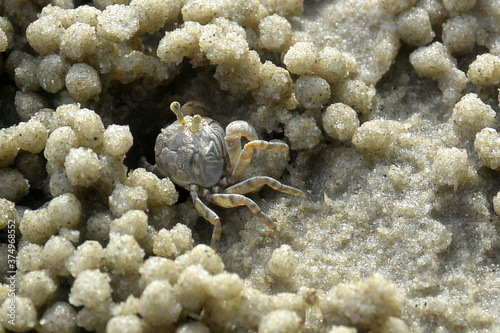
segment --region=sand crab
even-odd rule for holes
[[[212,247],[217,248],[221,233],[220,218],[200,199],[202,198],[221,207],[230,208],[240,206],[246,206],[262,221],[273,230],[279,241],[277,230],[272,219],[260,210],[259,206],[252,200],[243,195],[258,190],[266,184],[275,190],[301,197],[305,195],[301,190],[282,184],[269,176],[258,176],[242,180],[244,174],[251,160],[254,150],[280,150],[288,153],[289,148],[287,144],[283,142],[258,140],[255,129],[245,121],[233,121],[224,130],[219,124],[210,118],[197,115],[192,116],[183,114],[186,108],[195,109],[200,106],[195,102],[188,102],[182,108],[178,102],[173,102],[170,107],[177,117],[177,121],[162,129],[156,140],[155,149],[156,164],[152,166],[143,160],[143,165],[149,170],[160,176],[169,177],[174,183],[185,188],[190,191],[194,206],[200,215],[214,226],[212,237]],[[248,139],[248,143],[241,147],[241,137]]]

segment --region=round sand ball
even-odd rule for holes
[[[130,210],[117,219],[113,220],[110,227],[110,232],[119,234],[124,235],[131,235],[137,240],[145,239],[148,225],[148,218],[145,212],[140,210]]]
[[[18,67],[26,60],[30,62],[36,63],[35,59],[38,59],[27,53],[20,50],[15,49],[10,52],[5,61],[5,71],[11,78],[15,78],[15,72]],[[24,71],[25,71],[25,75],[30,76],[27,67]],[[28,66],[32,68],[31,65]]]
[[[53,224],[50,221],[48,217],[48,213],[46,208],[42,208],[37,210],[26,210],[20,222],[20,226],[19,228],[21,233],[26,240],[32,243],[38,244],[42,244],[46,242],[57,230]]]
[[[268,265],[272,273],[281,278],[285,278],[293,276],[297,263],[294,252],[289,245],[282,245],[282,246],[274,250]]]
[[[110,155],[115,156],[121,156],[125,155],[128,150],[132,147],[133,143],[133,138],[128,125],[124,126],[120,125],[109,125],[104,132],[104,152]]]
[[[419,3],[419,7],[423,8],[428,12],[432,26],[437,27],[441,25],[447,19],[449,15],[445,8],[440,0],[422,0]],[[393,1],[400,1],[398,0],[390,0]]]
[[[18,153],[19,149],[17,146],[17,141],[15,137],[15,127],[11,127],[7,129],[0,129],[0,168],[4,168],[13,164]]]
[[[385,9],[390,13],[396,15],[408,9],[414,5],[417,1],[418,0],[382,0],[381,3],[384,9]]]
[[[303,0],[265,0],[260,2],[271,12],[276,13],[281,16],[287,17],[298,16],[302,14],[303,10]]]
[[[185,267],[195,264],[199,264],[206,270],[211,274],[216,274],[224,272],[224,265],[221,258],[215,251],[215,250],[208,246],[203,244],[199,244],[186,254],[182,256],[178,257],[181,262],[182,266]]]
[[[38,53],[42,55],[48,54],[57,51],[61,42],[61,38],[64,32],[64,28],[60,20],[51,15],[41,17],[29,25],[26,30],[26,36],[31,47]]]
[[[415,69],[416,73],[421,76],[430,78],[434,80],[438,79],[447,72],[453,69],[454,65],[451,58],[448,54],[445,46],[439,42],[435,42],[428,46],[422,46],[410,54],[410,62]]]
[[[99,171],[101,167],[97,154],[88,148],[83,148],[71,148],[69,153],[66,157],[64,165],[66,170],[66,174],[72,186],[84,186],[86,187],[92,185],[99,177]]]
[[[354,134],[352,138],[352,142],[355,148],[358,152],[370,154],[384,154],[387,150],[392,138],[390,134],[393,129],[388,122],[381,120],[371,120],[373,121],[368,121],[362,124]]]
[[[327,103],[331,95],[330,86],[326,80],[322,78],[316,76],[310,75],[303,75],[297,79],[295,83],[294,88],[295,95],[299,103],[301,103],[305,108],[310,109],[315,109],[320,108]]]
[[[334,83],[343,81],[349,76],[350,72],[348,64],[348,60],[344,54],[335,48],[331,47],[325,47],[319,54],[317,63],[315,73],[326,80],[330,83]]]
[[[463,13],[468,11],[474,7],[476,3],[476,0],[442,0],[442,2],[445,8],[450,12],[456,12]]]
[[[480,86],[489,86],[496,85],[500,80],[500,58],[496,56],[489,53],[487,53],[478,56],[475,61],[471,63],[468,70],[467,75],[473,84]]]
[[[2,198],[0,198],[0,230],[7,228],[9,224],[13,221],[17,220],[18,216],[16,208],[14,203],[6,199]]]
[[[17,91],[15,97],[14,103],[16,108],[16,111],[22,121],[26,121],[30,120],[33,115],[41,109],[45,108],[49,105],[46,99],[37,93],[26,91],[27,92]]]
[[[71,66],[66,75],[65,82],[66,87],[70,95],[75,101],[82,102],[92,99],[96,99],[99,95],[102,88],[100,79],[97,71],[90,65],[83,63],[78,63]]]
[[[59,165],[49,162],[47,162],[46,165],[46,171],[49,176],[62,172],[64,172],[64,166]]]
[[[178,327],[175,332],[176,333],[210,333],[210,331],[208,327],[199,322],[188,322],[190,323],[183,324]]]
[[[192,233],[191,229],[186,226],[187,225],[181,223],[177,223],[170,231],[172,238],[173,242],[180,254],[190,251],[193,247],[194,241],[192,237]]]
[[[96,309],[90,309],[87,307],[83,307],[83,309],[79,310],[77,314],[77,324],[79,328],[83,328],[84,332],[105,332],[106,324],[110,316],[109,309],[110,302],[107,301],[103,303]]]
[[[20,271],[25,272],[40,270],[44,268],[43,251],[42,246],[36,244],[28,243],[26,245],[22,246],[19,250],[17,257],[17,267]]]
[[[201,51],[205,53],[208,60],[215,65],[222,65],[231,66],[235,63],[235,59],[241,59],[249,50],[248,43],[246,39],[246,33],[244,29],[235,22],[230,21],[224,18],[218,18],[213,20],[214,24],[208,24],[201,29],[199,44]]]
[[[450,53],[455,54],[466,54],[472,52],[476,44],[476,32],[478,25],[475,17],[466,15],[459,16],[448,19],[443,25],[442,38],[444,44]]]
[[[19,284],[19,295],[29,298],[37,308],[48,303],[53,297],[57,289],[57,284],[51,277],[45,269],[41,271],[34,271],[26,273],[22,278]]]
[[[103,193],[111,194],[115,187],[118,182],[125,182],[128,168],[123,164],[124,159],[123,156],[119,157],[115,157],[105,154],[101,154],[99,157],[102,167],[100,171],[100,178],[98,182],[99,187]]]
[[[358,113],[364,114],[368,114],[372,109],[373,101],[375,94],[375,89],[372,87],[370,87],[360,80],[348,80],[343,83],[336,88],[335,92],[336,98],[341,102],[351,107]]]
[[[19,64],[15,67],[14,72],[14,79],[17,87],[23,91],[36,91],[40,89],[40,85],[36,76],[36,72],[38,67],[39,62],[39,58],[35,58],[30,55],[21,58]]]
[[[76,22],[80,22],[88,24],[95,27],[98,23],[98,15],[102,12],[98,9],[97,5],[94,4],[93,6],[87,5],[81,5],[76,8],[75,9],[73,13],[76,20]]]
[[[86,232],[87,238],[96,240],[102,245],[106,244],[109,239],[109,232],[111,223],[113,219],[110,213],[106,212],[107,213],[98,213],[92,216],[87,220],[86,227]]]
[[[235,273],[221,273],[209,278],[208,284],[208,293],[213,297],[217,299],[224,300],[228,300],[236,298],[239,295],[243,288],[244,284],[243,280]]]
[[[210,22],[218,13],[224,10],[224,2],[214,1],[193,0],[185,3],[182,7],[181,13],[184,21],[194,21],[198,22],[202,24],[206,24]]]
[[[35,113],[32,118],[39,121],[45,128],[50,129],[50,121],[55,111],[49,108],[43,108]]]
[[[167,31],[164,36],[159,42],[157,50],[157,56],[164,62],[168,64],[175,63],[176,65],[180,64],[185,56],[192,57],[199,51],[199,35],[201,30],[201,26],[198,22],[188,21],[184,23],[184,27],[176,29],[172,31]]]
[[[75,61],[83,61],[87,57],[93,55],[97,49],[98,43],[95,27],[85,23],[76,22],[66,29],[62,36],[60,48],[63,55],[68,58]]]
[[[299,317],[295,312],[288,310],[275,310],[265,316],[259,324],[258,333],[288,333],[299,332],[301,326],[300,323],[301,321]]]
[[[101,119],[99,115],[92,110],[83,108],[85,109],[75,110],[73,128],[77,136],[79,144],[84,147],[90,148],[97,152],[100,152],[103,143],[104,127]]]
[[[82,244],[78,247],[71,257],[69,257],[66,263],[67,268],[73,277],[77,277],[82,271],[96,269],[100,269],[105,266],[105,254],[104,250],[100,244],[96,241],[92,240],[87,240]]]
[[[493,198],[493,204],[494,212],[498,215],[500,215],[500,192],[498,192]]]
[[[69,304],[65,302],[56,302],[48,308],[42,316],[40,320],[40,325],[38,328],[38,333],[51,333],[55,332],[62,333],[75,333],[78,329],[76,319],[76,312],[74,308]]]
[[[269,16],[260,21],[259,25],[260,39],[262,44],[265,48],[270,50],[274,52],[280,52],[286,50],[290,41],[292,33],[291,23],[285,18],[276,14],[273,15]]]
[[[168,177],[160,179],[153,172],[149,172],[142,168],[138,168],[134,170],[131,170],[128,174],[128,179],[132,185],[142,187],[147,193],[148,198],[147,200],[147,204],[150,209],[155,208],[169,206],[175,204],[178,199],[178,193],[175,188],[175,186]]]
[[[209,274],[201,265],[197,264],[186,267],[180,275],[177,282],[174,287],[174,294],[176,299],[182,306],[184,310],[191,312],[197,312],[201,310],[205,302],[208,295],[208,281],[211,279]]]
[[[30,186],[28,182],[18,170],[9,168],[0,169],[0,184],[3,184],[0,187],[0,198],[4,198],[13,202],[17,202],[23,197],[28,194]]]
[[[332,138],[343,141],[350,140],[359,126],[360,123],[356,113],[351,107],[342,103],[336,103],[328,106],[322,116],[323,126],[326,133]]]
[[[141,281],[142,285],[146,286],[153,281],[158,280],[167,280],[172,284],[176,282],[178,277],[180,273],[180,269],[179,264],[172,260],[161,257],[153,256],[145,260],[139,271],[141,275]]]
[[[59,231],[59,235],[72,243],[78,243],[80,239],[80,230],[75,230],[63,228]]]
[[[278,67],[268,60],[260,67],[258,89],[255,90],[253,94],[256,99],[261,102],[271,103],[283,101],[289,99],[292,93],[292,81],[289,72],[283,68]]]
[[[143,323],[141,319],[135,314],[130,315],[126,315],[113,317],[107,322],[106,329],[106,333],[143,333]]]
[[[300,116],[296,116],[291,119],[286,125],[285,130],[285,135],[289,138],[291,145],[291,149],[312,149],[321,141],[322,137],[321,131],[318,127],[314,118],[312,117]]]
[[[60,19],[62,23],[65,28],[69,27],[75,19],[73,11],[67,10],[74,7],[71,1],[65,0],[54,0],[51,4],[43,8],[41,13],[38,15],[41,16],[52,15]]]
[[[109,198],[109,206],[111,211],[114,215],[118,217],[124,214],[130,210],[140,210],[145,211],[147,208],[147,192],[143,188],[138,186],[134,187],[121,184],[117,184],[114,190]]]
[[[62,276],[68,276],[69,272],[65,265],[69,257],[71,257],[75,251],[75,249],[71,242],[65,238],[61,236],[53,236],[45,243],[43,251],[44,259],[44,266],[50,270],[52,274]]]
[[[4,52],[8,48],[9,44],[9,41],[7,36],[3,30],[1,28],[0,31],[0,52]]]
[[[65,193],[71,193],[75,192],[75,188],[70,183],[65,172],[63,170],[62,172],[58,172],[51,175],[50,177],[49,186],[50,192],[53,197],[56,197]]]
[[[154,281],[148,285],[140,296],[139,305],[139,313],[148,323],[158,325],[168,325],[176,322],[182,310],[181,306],[176,299],[173,293],[173,289],[169,282],[165,280]]]
[[[122,57],[118,57],[113,61],[112,74],[113,77],[122,83],[127,84],[139,79],[146,75],[147,71],[150,71],[152,77],[156,76],[158,73],[157,69],[147,68],[153,65],[154,58],[150,58],[140,51],[132,51],[132,52]],[[147,91],[143,86],[137,87],[141,90],[136,90],[138,95],[133,96],[135,101],[135,96],[138,96],[139,101],[143,101],[146,97]]]
[[[58,106],[50,121],[50,130],[55,131],[58,127],[69,126],[74,129],[75,125],[75,119],[78,118],[80,110],[80,105],[76,103],[72,104],[65,104]]]
[[[78,144],[76,135],[72,128],[68,126],[62,126],[64,127],[59,127],[52,132],[48,138],[44,151],[44,155],[47,160],[52,163],[59,165],[63,165],[68,154],[71,148],[76,148]]]
[[[124,300],[126,301],[121,301],[120,303],[116,303],[113,305],[111,305],[111,314],[114,316],[123,316],[133,314],[137,314],[139,309],[139,298],[134,296],[135,295],[130,295]]]
[[[0,307],[0,324],[2,324],[4,328],[14,332],[25,332],[30,331],[35,328],[35,326],[37,323],[37,314],[36,309],[32,302],[29,298],[20,296],[15,296],[15,297],[6,299]],[[9,316],[12,312],[11,307],[15,307],[15,323],[9,322],[12,318]]]
[[[397,28],[401,39],[405,42],[411,45],[418,46],[426,45],[432,41],[435,35],[432,29],[429,15],[425,9],[421,8],[413,8],[408,11],[404,12],[397,17]]]
[[[13,39],[14,29],[12,25],[8,19],[4,17],[0,18],[0,30],[2,30],[4,34],[6,41],[5,39],[6,44],[7,44],[5,49],[9,48],[9,43],[11,47],[12,45]]]
[[[77,276],[74,282],[69,295],[69,303],[75,306],[85,306],[91,309],[107,301],[111,298],[111,292],[110,279],[107,273],[103,273],[98,270],[85,270]]]
[[[169,258],[173,258],[178,257],[179,253],[173,241],[172,236],[170,231],[162,228],[158,233],[154,240],[153,247],[153,253],[159,256]]]
[[[459,149],[454,147],[452,148],[440,148],[437,152],[433,162],[432,167],[434,174],[434,178],[438,184],[443,185],[453,186],[455,187],[467,181],[469,172],[469,165],[467,153],[464,149]]]
[[[140,32],[154,33],[163,27],[167,20],[173,19],[178,13],[180,9],[180,3],[175,0],[160,1],[154,0],[131,0],[129,6],[135,10],[139,20],[140,28]]]
[[[292,73],[300,75],[306,74],[310,74],[314,73],[314,72],[318,58],[318,51],[315,47],[312,42],[298,42],[289,48],[289,49],[285,55],[283,61],[289,71]]]
[[[475,134],[484,128],[493,126],[496,113],[490,106],[482,102],[475,93],[469,93],[461,98],[459,102],[456,103],[450,120],[453,124],[460,132],[465,133]]]
[[[31,119],[27,122],[23,122],[19,123],[16,127],[16,137],[19,148],[31,153],[36,154],[40,153],[44,148],[46,144],[48,136],[48,131],[42,123],[35,119]]]
[[[82,213],[81,205],[77,198],[71,193],[67,193],[59,196],[51,200],[47,208],[48,212],[48,216],[52,224],[54,224],[58,230],[63,228],[72,229],[77,229]]]
[[[495,129],[491,128],[484,128],[477,134],[474,143],[474,148],[477,154],[480,161],[486,166],[492,169],[496,169],[500,168],[500,136]]]
[[[144,251],[133,237],[129,235],[124,235],[110,234],[110,240],[105,250],[105,257],[107,265],[113,274],[133,275],[138,273],[140,267],[143,263]]]
[[[136,15],[136,11],[132,7],[121,4],[111,5],[106,7],[106,9],[99,14],[98,19],[97,32],[103,37],[112,41],[124,41],[132,37],[139,28],[139,21]]]
[[[69,65],[64,59],[64,58],[58,55],[51,54],[43,57],[38,66],[37,71],[37,78],[40,85],[45,91],[52,93],[56,93],[60,91],[64,86],[64,78],[69,67]]]
[[[217,66],[214,77],[219,83],[221,89],[227,91],[234,96],[240,96],[244,95],[248,92],[257,89],[259,85],[259,81],[263,78],[259,76],[261,73],[262,65],[259,57],[255,51],[253,50],[244,55],[242,60],[235,66],[227,67],[229,66]]]
[[[153,251],[156,255],[172,258],[174,258],[192,249],[194,241],[193,242],[191,229],[189,229],[185,224],[178,223],[170,230],[161,229],[158,234],[155,238],[153,246]]]

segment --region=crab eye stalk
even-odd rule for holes
[[[192,132],[196,132],[200,130],[200,126],[202,119],[203,118],[199,115],[195,115],[194,117],[193,115],[191,129]]]
[[[171,111],[173,111],[176,116],[179,123],[182,124],[184,123],[184,115],[182,111],[182,109],[179,102],[175,101],[171,103],[170,106]]]

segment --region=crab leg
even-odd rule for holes
[[[270,142],[262,140],[253,140],[255,141],[248,142],[243,148],[235,165],[231,175],[227,182],[230,184],[236,183],[246,170],[251,160],[253,153],[254,149],[261,150],[270,150],[285,151],[288,155],[289,148],[287,144],[283,142],[275,141],[277,142]]]
[[[151,172],[156,174],[155,166],[154,166],[147,162],[146,158],[143,156],[141,156],[139,162],[139,167],[146,169],[146,171]]]
[[[301,197],[305,197],[305,194],[300,190],[290,186],[285,185],[281,183],[273,178],[266,176],[256,176],[226,188],[224,192],[230,194],[245,194],[257,190],[259,190],[262,186],[267,185],[273,189],[281,192]]]
[[[249,124],[245,121],[232,121],[226,128],[225,140],[231,165],[231,170],[235,167],[241,152],[241,137],[246,137],[249,141],[258,140],[257,134],[254,128]]]
[[[212,235],[211,246],[213,248],[216,250],[218,249],[218,243],[220,239],[221,235],[221,226],[220,219],[215,212],[214,212],[202,202],[198,195],[198,186],[192,184],[189,189],[193,202],[193,204],[198,213],[206,220],[210,222],[214,227]]]
[[[263,213],[257,204],[252,200],[240,194],[221,194],[211,194],[207,196],[207,199],[215,204],[225,208],[232,208],[240,206],[244,206],[248,207],[253,214],[257,215],[261,221],[265,223],[268,227],[272,229],[279,244],[280,242],[279,234],[276,227],[273,221],[267,214]]]

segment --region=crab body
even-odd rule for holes
[[[258,176],[243,180],[242,179],[251,159],[254,150],[276,150],[283,151],[288,154],[288,145],[283,142],[258,140],[257,135],[253,127],[245,121],[235,121],[229,124],[224,131],[220,125],[210,118],[197,115],[191,116],[185,116],[183,112],[187,104],[191,109],[198,104],[194,102],[188,102],[182,108],[178,102],[173,102],[170,107],[177,117],[177,121],[162,129],[156,141],[155,148],[156,165],[152,166],[142,159],[145,168],[161,176],[170,178],[174,183],[189,190],[193,201],[194,206],[200,215],[214,225],[214,229],[212,237],[212,247],[217,248],[221,233],[221,226],[219,217],[201,200],[202,198],[219,206],[229,208],[240,206],[246,206],[262,221],[273,230],[279,240],[278,233],[273,221],[269,216],[262,212],[256,203],[248,198],[244,194],[258,190],[265,185],[282,192],[298,196],[305,196],[301,190],[285,185],[270,177],[264,176]],[[241,147],[241,137],[248,139],[248,143]]]
[[[225,147],[224,138],[225,134],[223,129],[218,123],[207,117],[202,117],[201,125],[198,131],[191,131],[192,117],[186,116],[183,123],[176,121],[167,127],[163,128],[156,141],[155,150],[156,167],[163,176],[167,176],[175,183],[180,186],[187,188],[191,185],[195,184],[201,187],[212,187],[220,180],[223,174],[225,157],[227,154]]]

